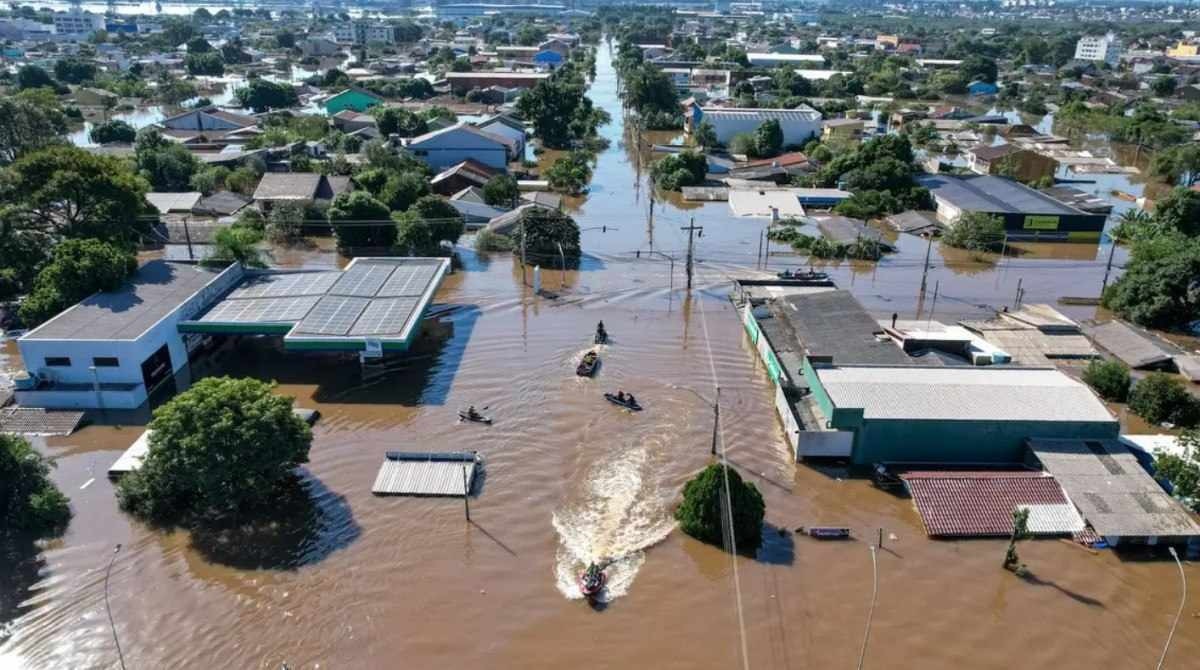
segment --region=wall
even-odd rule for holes
[[[890,420],[866,419],[858,429],[852,461],[858,465],[867,465],[880,461],[926,461],[972,463],[1018,463],[1023,460],[1025,439],[1032,438],[1116,439],[1120,426],[1115,422],[1069,422],[920,420],[916,419]]]
[[[728,145],[736,135],[744,133],[753,133],[767,118],[758,117],[753,115],[746,115],[735,117],[724,116],[719,119],[709,118],[719,142]],[[820,119],[809,121],[801,121],[790,119],[780,119],[780,124],[783,135],[783,142],[784,146],[805,144],[808,140],[819,135],[822,130],[822,124]],[[700,121],[706,117],[702,115]]]

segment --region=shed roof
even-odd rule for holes
[[[1139,368],[1157,366],[1172,360],[1172,353],[1126,323],[1116,320],[1101,323],[1084,325],[1084,332],[1098,345],[1112,354],[1131,368]]]
[[[315,173],[279,173],[269,172],[264,174],[254,193],[254,200],[311,200],[315,199],[322,175]]]
[[[1051,422],[1095,422],[1117,424],[1115,420],[1101,401],[1083,384],[1054,369],[1048,368],[872,366],[818,367],[816,373],[833,403],[840,408],[863,408],[865,419],[898,419]]]
[[[1010,536],[1013,529],[1012,512],[1019,507],[1037,508],[1035,533],[1062,534],[1083,530],[1084,523],[1069,502],[1058,483],[1046,473],[1029,471],[921,471],[905,473],[901,476],[917,507],[928,535],[940,537]],[[1031,508],[1031,520],[1036,515]]]

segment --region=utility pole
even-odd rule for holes
[[[928,242],[923,268],[922,280],[921,281],[920,293],[924,295],[927,288],[927,277],[929,266],[933,236],[932,232],[927,233]]]
[[[183,217],[183,221],[185,236],[188,251],[189,261],[195,260],[193,250],[188,223],[189,217]]]
[[[654,193],[651,191],[650,198],[648,224],[649,246],[650,253],[653,254],[654,237],[654,206],[655,202]]]
[[[469,483],[466,466],[463,466],[462,471],[464,490],[464,495],[463,497],[466,521],[470,522],[469,497],[470,492],[469,487]]]
[[[1103,279],[1100,293],[1102,297],[1107,285],[1109,279],[1114,256],[1116,245],[1117,247],[1117,240],[1110,236],[1111,243],[1110,247],[1110,251],[1108,255],[1105,273]]]
[[[522,273],[522,283],[524,287],[527,284],[526,269],[526,240],[525,217],[524,212],[521,217],[521,246],[520,250]]]
[[[702,237],[703,226],[698,227],[694,225],[694,217],[692,217],[688,226],[681,227],[681,230],[688,231],[688,245],[686,261],[687,289],[690,291],[692,287],[693,273],[693,258],[694,236],[694,231],[700,231],[700,236]]]
[[[717,455],[717,448],[719,421],[719,406],[720,386],[716,385],[716,398],[713,403],[714,415],[714,419],[711,448],[711,455]]]
[[[1018,278],[1018,282],[1015,295],[1013,308],[1014,310],[1019,309],[1021,303],[1023,290],[1022,288],[1023,278]]]

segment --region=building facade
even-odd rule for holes
[[[1114,34],[1109,33],[1103,36],[1085,36],[1078,40],[1074,56],[1075,60],[1095,62],[1104,62],[1114,67],[1119,63],[1121,52],[1121,44]]]

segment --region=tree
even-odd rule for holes
[[[1176,89],[1177,83],[1176,78],[1169,76],[1161,76],[1154,79],[1151,83],[1150,87],[1154,94],[1161,97],[1168,97],[1172,95]]]
[[[758,157],[771,157],[779,154],[783,146],[783,134],[778,119],[769,119],[759,125],[755,132],[755,152]]]
[[[519,191],[517,180],[509,174],[493,176],[482,188],[484,201],[489,205],[508,208],[513,207],[519,196]]]
[[[210,51],[202,53],[190,53],[185,57],[184,64],[188,73],[194,76],[219,76],[225,74],[224,61],[219,53]]]
[[[683,492],[683,501],[674,513],[682,531],[701,541],[716,545],[724,545],[724,535],[722,531],[727,516],[732,517],[732,536],[739,551],[754,552],[761,543],[762,524],[765,514],[765,504],[761,495],[753,483],[744,482],[737,471],[721,464],[711,464],[684,485]],[[728,478],[728,502],[725,493],[725,482]]]
[[[654,164],[651,170],[651,177],[656,186],[665,190],[677,191],[686,186],[694,186],[704,182],[707,170],[707,160],[705,156],[691,151],[686,151],[681,153],[669,155]]]
[[[1028,527],[1029,510],[1027,507],[1022,509],[1014,509],[1012,513],[1013,525],[1013,531],[1006,552],[1003,567],[1019,575],[1023,575],[1027,572],[1025,565],[1021,563],[1016,548],[1017,542],[1031,537]]]
[[[943,233],[942,242],[950,246],[976,251],[993,251],[1001,248],[1004,243],[1005,236],[1004,221],[998,216],[982,212],[965,212]]]
[[[225,186],[227,180],[231,172],[228,167],[220,166],[214,166],[200,170],[191,176],[189,185],[192,190],[200,192],[205,195],[210,195]]]
[[[428,127],[424,119],[412,112],[401,108],[378,105],[372,108],[372,114],[376,119],[378,130],[385,137],[396,134],[402,137],[413,137],[428,132]]]
[[[1110,401],[1123,402],[1127,398],[1131,383],[1129,370],[1118,360],[1101,360],[1097,359],[1091,361],[1082,373],[1082,380],[1093,388],[1100,396]]]
[[[388,206],[364,191],[353,191],[339,194],[333,201],[327,213],[334,232],[338,248],[344,250],[360,247],[393,247],[396,241],[396,227],[390,218]]]
[[[1200,177],[1200,144],[1190,143],[1181,146],[1169,147],[1155,153],[1151,165],[1151,171],[1157,175],[1170,178],[1177,185],[1187,187],[1193,185]]]
[[[447,201],[436,195],[424,195],[403,213],[395,217],[397,224],[397,247],[404,252],[419,255],[433,255],[438,252],[443,242],[455,243],[464,232],[465,224],[462,215]]]
[[[0,193],[12,194],[12,199],[27,215],[35,228],[66,237],[94,237],[99,239],[132,242],[148,229],[145,221],[139,220],[147,188],[146,183],[135,175],[126,162],[118,158],[96,155],[76,147],[54,146],[22,157],[0,175]]]
[[[372,192],[392,211],[404,211],[408,209],[422,197],[429,193],[428,181],[420,171],[406,170],[390,175],[378,190]]]
[[[272,385],[254,379],[211,377],[202,379],[157,409],[150,424],[149,450],[140,469],[122,477],[116,491],[121,508],[141,518],[160,523],[188,525],[209,523],[271,507],[281,487],[293,477],[297,466],[307,462],[312,436],[308,425],[292,412],[293,399],[273,394]]]
[[[0,433],[0,535],[9,530],[29,532],[39,534],[53,533],[64,529],[70,520],[71,514],[68,500],[50,480],[49,475],[53,462],[37,453],[24,438],[14,434]]]
[[[545,171],[545,177],[553,190],[575,195],[582,193],[590,182],[592,174],[591,165],[591,156],[583,151],[573,151],[559,158]]]
[[[1103,292],[1101,304],[1119,315],[1145,327],[1168,328],[1183,326],[1195,320],[1200,312],[1200,239],[1187,237],[1176,231],[1164,231],[1135,237],[1130,259],[1126,264],[1124,273]]]
[[[135,158],[139,173],[156,191],[173,192],[185,191],[190,185],[191,178],[201,167],[199,160],[181,144],[166,139],[155,128],[145,128],[137,134],[135,149]]]
[[[57,92],[62,86],[44,69],[35,65],[27,65],[22,67],[17,71],[16,80],[18,90],[25,90],[41,88],[47,88]]]
[[[710,150],[718,146],[719,142],[715,130],[710,122],[703,119],[693,134],[693,138],[694,144],[706,150]]]
[[[520,239],[523,234],[525,239],[524,248],[527,256],[547,261],[560,258],[560,244],[562,254],[569,262],[577,260],[581,254],[579,227],[571,217],[557,210],[538,206],[532,206],[524,209],[521,213],[517,227],[516,246],[521,247]]]
[[[88,61],[73,57],[58,60],[54,67],[54,77],[62,82],[79,85],[95,79],[98,72],[96,65]]]
[[[52,94],[39,95],[24,91],[17,94],[0,97],[0,166],[10,163],[32,152],[60,142],[66,131],[66,119]]]
[[[653,64],[641,64],[623,75],[621,95],[626,107],[633,109],[644,115],[659,112],[664,112],[673,114],[678,112],[678,96],[676,87],[670,76]]]
[[[1200,193],[1189,189],[1181,188],[1175,188],[1157,203],[1154,210],[1153,221],[1158,228],[1166,230],[1176,230],[1190,237],[1200,237]]]
[[[299,238],[302,232],[306,214],[305,207],[299,203],[282,202],[274,205],[269,213],[265,224],[267,233],[272,241],[279,242],[292,242]]]
[[[1200,433],[1194,430],[1186,430],[1177,439],[1179,445],[1182,449],[1180,455],[1159,450],[1155,452],[1155,474],[1157,478],[1170,482],[1173,496],[1179,499],[1195,512],[1200,512]]]
[[[283,49],[291,49],[295,47],[296,43],[296,38],[295,34],[287,30],[281,30],[275,37],[277,47]]]
[[[240,106],[253,109],[257,114],[273,109],[284,109],[298,105],[299,100],[298,95],[292,84],[278,83],[259,78],[251,80],[246,87],[240,88],[235,91],[235,98]]]
[[[24,324],[30,328],[37,326],[95,292],[116,290],[137,268],[136,257],[130,250],[124,247],[94,239],[73,239],[63,241],[54,248],[50,262],[37,273],[29,294],[21,304],[18,312]]]
[[[117,142],[122,143],[132,143],[136,138],[136,132],[133,127],[123,120],[115,119],[93,127],[89,135],[92,142],[99,144],[105,144]]]
[[[1178,377],[1154,371],[1134,385],[1129,395],[1129,409],[1151,423],[1167,422],[1181,426],[1190,427],[1200,423],[1200,400],[1192,396]]]
[[[961,76],[966,82],[979,81],[992,83],[996,81],[998,72],[996,62],[990,58],[977,54],[971,54],[963,59],[958,69]]]
[[[220,227],[214,235],[212,253],[204,259],[205,264],[219,267],[223,267],[235,262],[249,268],[259,268],[267,266],[257,245],[263,240],[263,233],[259,230],[252,228],[235,225]]]

